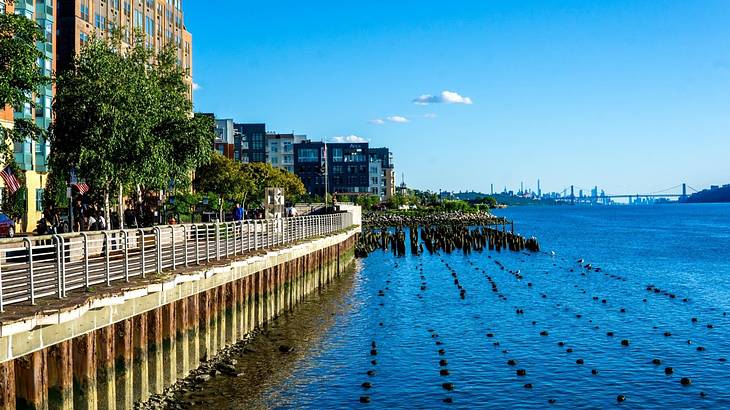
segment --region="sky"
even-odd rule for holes
[[[304,133],[314,140],[366,140],[373,146],[387,146],[393,151],[399,185],[403,174],[409,188],[457,191],[519,189],[521,182],[533,190],[540,178],[543,192],[560,191],[571,185],[588,189],[596,185],[610,194],[651,193],[684,183],[697,189],[730,182],[730,1],[722,0],[534,0],[457,0],[219,1],[186,0],[184,4],[186,26],[193,36],[194,102],[196,110],[241,122],[266,122],[268,131]]]

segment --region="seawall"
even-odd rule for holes
[[[229,261],[213,266],[203,266],[159,277],[147,283],[85,296],[83,300],[62,307],[46,306],[33,313],[0,316],[0,409],[126,409],[159,393],[198,366],[202,358],[214,356],[219,350],[244,338],[248,333],[274,319],[282,312],[292,308],[305,296],[330,282],[354,259],[354,246],[360,228],[354,228],[340,233]]]

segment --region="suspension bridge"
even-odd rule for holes
[[[647,193],[623,194],[625,193],[613,194],[606,193],[602,191],[599,193],[597,187],[589,189],[572,185],[563,189],[559,201],[574,203],[596,203],[607,204],[616,199],[628,199],[629,202],[647,199],[675,199],[681,201],[687,198],[689,194],[700,191],[684,183],[653,192]]]

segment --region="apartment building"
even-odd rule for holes
[[[171,44],[176,48],[178,63],[185,69],[186,79],[191,97],[193,84],[192,79],[193,72],[192,59],[192,35],[185,29],[182,0],[57,0],[58,30],[58,46],[57,50],[58,68],[62,70],[68,67],[85,42],[89,40],[95,32],[104,35],[116,30],[120,32],[124,45],[133,44],[137,35],[144,36],[144,42],[148,48],[158,51]]]
[[[307,140],[306,135],[268,133],[266,136],[266,158],[268,163],[277,168],[283,169],[294,174],[294,146]]]
[[[215,119],[215,131],[216,137],[214,143],[214,149],[222,155],[234,160],[235,154],[235,136],[234,123],[232,119]]]

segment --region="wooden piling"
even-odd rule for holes
[[[73,395],[74,409],[93,410],[97,410],[98,397],[97,393],[96,354],[96,337],[94,331],[77,337],[73,339]]]
[[[116,397],[117,409],[128,409],[133,407],[134,399],[133,388],[134,390],[133,379],[134,374],[133,369],[133,333],[132,319],[127,319],[114,324],[115,334],[114,343],[115,355]]]
[[[15,410],[16,406],[15,370],[15,360],[0,363],[0,408],[8,410]]]
[[[115,363],[116,359],[115,350],[115,328],[113,325],[102,328],[95,332],[96,342],[96,354],[97,362],[96,371],[98,407],[99,410],[112,410],[116,408],[116,368]]]
[[[29,354],[14,360],[15,364],[15,384],[16,390],[15,395],[17,408],[21,409],[42,410],[48,409],[48,403],[46,397],[48,385],[48,378],[46,369],[46,350],[41,350]]]
[[[142,313],[132,318],[133,326],[133,401],[146,401],[150,398],[149,381],[148,343],[147,329],[148,331],[148,317],[147,313]]]
[[[187,375],[191,367],[198,366],[200,359],[199,317],[199,294],[195,294],[187,297],[187,302],[182,304],[186,307],[186,312],[187,320],[182,322],[178,321],[178,323],[186,322],[187,334],[188,343],[182,346],[187,346],[187,354],[184,356],[188,358],[188,368],[183,375]],[[177,348],[181,348],[179,344]]]
[[[72,341],[64,341],[48,347],[47,360],[48,382],[48,399],[49,409],[69,410],[73,410],[73,368],[72,345]]]
[[[163,372],[163,386],[166,388],[174,384],[177,379],[177,349],[178,345],[177,338],[177,330],[178,324],[176,314],[176,307],[180,304],[184,304],[187,302],[183,299],[175,302],[166,304],[162,308],[162,350]],[[182,333],[186,333],[185,328]],[[187,339],[185,344],[187,345]]]
[[[151,395],[160,394],[164,391],[164,371],[162,342],[163,336],[163,331],[162,318],[163,320],[162,308],[157,308],[148,312],[147,344],[149,368],[148,375],[149,391]]]

